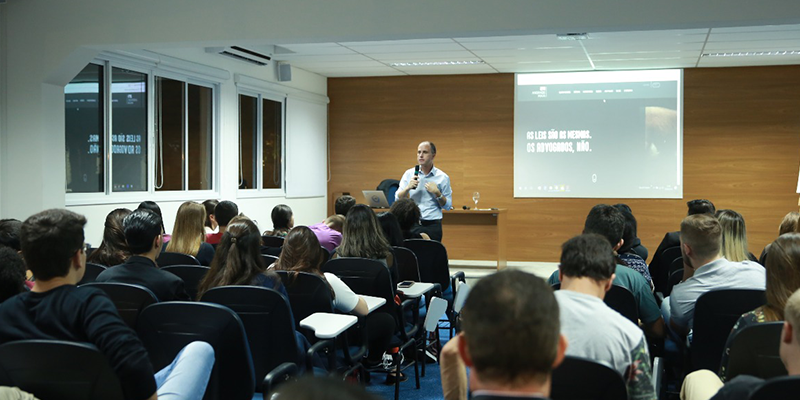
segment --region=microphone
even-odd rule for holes
[[[417,165],[416,164],[415,169],[414,175],[417,176],[419,175],[420,167],[421,166]]]

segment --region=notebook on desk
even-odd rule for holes
[[[389,204],[383,191],[377,190],[363,190],[362,192],[365,198],[367,205],[373,208],[389,208]]]

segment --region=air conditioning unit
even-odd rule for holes
[[[237,60],[261,66],[265,66],[269,64],[271,60],[271,54],[265,54],[238,46],[228,46],[226,47],[212,47],[206,48],[206,53],[217,53],[221,55],[233,58]]]

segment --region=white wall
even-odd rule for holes
[[[414,0],[387,2],[298,0],[294,1],[242,1],[226,2],[215,0],[128,1],[118,0],[10,0],[0,6],[0,166],[0,217],[24,218],[42,209],[64,206],[64,116],[63,87],[99,50],[151,50],[274,82],[274,72],[216,59],[198,50],[205,46],[238,44],[242,45],[451,37],[461,37],[582,31],[598,32],[607,31],[800,23],[800,2],[793,0],[730,0],[724,3],[683,0],[664,2],[574,0],[566,4],[560,0],[506,0],[500,3],[482,0]],[[235,85],[229,81],[221,85],[222,110],[220,155],[221,171],[220,198],[235,199],[234,146],[230,139],[238,124],[234,116]],[[270,206],[285,201],[296,209],[297,223],[313,223],[324,217],[326,198],[296,199],[269,199],[239,201],[241,206],[265,227]],[[73,207],[89,216],[88,238],[96,242],[100,236],[98,225],[115,205]],[[292,87],[324,95],[326,91],[324,78],[295,70]],[[162,203],[169,226],[179,202]]]

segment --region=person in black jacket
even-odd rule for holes
[[[116,282],[134,284],[144,286],[153,292],[160,301],[191,300],[186,290],[182,279],[171,273],[159,269],[156,263],[156,258],[161,252],[163,245],[162,241],[161,218],[153,212],[148,210],[136,210],[123,220],[123,229],[127,243],[132,255],[122,264],[109,268],[98,275],[96,282]]]
[[[31,216],[22,224],[21,241],[23,255],[35,278],[34,288],[29,292],[19,294],[0,304],[0,344],[27,339],[46,339],[90,343],[106,358],[119,379],[121,388],[128,400],[155,400],[160,395],[176,399],[199,400],[203,397],[214,362],[214,350],[208,343],[196,341],[185,346],[175,358],[172,364],[155,374],[146,350],[134,331],[121,319],[113,303],[104,292],[96,288],[76,286],[85,273],[86,247],[83,228],[86,222],[85,217],[65,209],[50,209]]]

